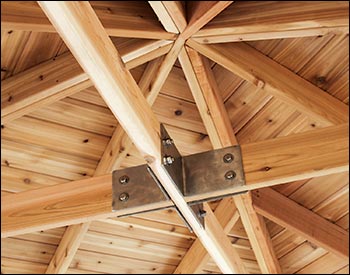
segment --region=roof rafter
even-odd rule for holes
[[[293,105],[300,111],[330,125],[343,123],[348,121],[348,106],[309,82],[248,45],[243,43],[219,44],[206,45],[200,44],[192,40],[188,40],[187,44],[192,48],[221,65],[230,71],[251,83],[261,88],[280,99],[288,103]]]
[[[180,55],[179,59],[189,83],[190,87],[207,130],[209,136],[214,148],[220,148],[228,146],[236,145],[237,141],[235,136],[215,79],[212,73],[211,69],[207,60],[202,58],[198,53],[190,48],[186,48],[187,52],[183,50]],[[244,226],[247,233],[259,265],[263,273],[272,273],[279,274],[281,271],[278,261],[274,253],[271,240],[267,232],[266,226],[262,218],[257,215],[251,206],[244,198],[246,196],[235,196],[234,201],[239,212]],[[188,266],[187,262],[191,262],[192,259],[186,255],[183,260],[186,263],[179,263]],[[221,203],[225,203],[225,198]],[[191,271],[184,270],[186,273]]]
[[[241,144],[243,163],[245,169],[246,185],[237,191],[251,190],[314,177],[342,172],[349,170],[349,146],[348,142],[349,136],[349,124],[344,124],[315,130],[248,144]],[[1,232],[1,237],[6,237],[78,223],[116,216],[116,213],[111,213],[112,180],[111,174],[56,185],[4,196],[1,203],[1,215],[2,219]],[[154,205],[137,209],[141,211],[170,206],[172,204],[164,202]],[[199,200],[199,196],[185,197],[186,201]],[[47,205],[57,205],[57,209],[52,209]],[[120,215],[127,214],[127,210],[119,212]],[[223,195],[221,191],[212,195]]]
[[[349,246],[345,245],[349,243],[349,232],[327,220],[308,209],[291,200],[274,190],[269,188],[252,191],[252,203],[255,210],[262,215],[282,226],[302,236],[306,239],[327,250],[343,258],[349,259]]]
[[[179,191],[173,183],[171,179],[162,166],[159,139],[160,125],[144,98],[140,90],[128,70],[124,67],[119,55],[89,3],[85,2],[38,2],[72,52],[89,76],[104,99],[145,159],[179,210],[206,247],[213,258],[223,272],[234,272],[236,264],[232,254],[233,249],[228,238],[223,238],[221,233],[222,229],[210,209],[206,208],[208,215],[205,230],[201,225]],[[84,17],[78,16],[84,13]],[[93,56],[95,60],[89,60]],[[116,89],[120,93],[115,93]]]
[[[93,85],[88,76],[81,68],[74,58],[69,52],[53,59],[38,65],[23,72],[2,81],[1,110],[1,118],[2,124],[9,122],[26,114],[78,92]],[[160,56],[168,52],[172,46],[170,41],[140,41],[139,45],[135,48],[125,47],[118,49],[123,53],[122,58],[127,68],[131,69]]]
[[[46,271],[46,274],[59,274],[66,273],[70,265],[89,226],[90,222],[69,226],[64,234]],[[118,125],[113,134],[95,171],[94,176],[98,176],[109,173],[118,168],[123,160],[125,159],[127,152],[129,152],[133,144],[121,126]],[[159,57],[159,58],[152,61],[148,64],[140,80],[140,87],[143,93],[146,93],[149,89],[155,71],[157,70],[164,58]],[[65,251],[69,251],[69,252],[62,255]]]

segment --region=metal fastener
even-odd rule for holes
[[[129,181],[129,177],[126,175],[124,175],[120,177],[119,180],[120,184],[127,184]]]
[[[163,139],[163,145],[168,146],[173,145],[171,144],[175,144],[174,143],[173,139],[169,138],[165,138],[167,139]]]
[[[171,156],[167,156],[167,155],[163,157],[163,164],[166,165],[170,165],[175,161],[174,157]]]
[[[126,202],[129,198],[129,194],[125,192],[123,194],[122,192],[119,196],[119,200],[123,202]]]
[[[199,210],[198,216],[201,218],[204,218],[206,215],[207,214],[205,210]]]
[[[223,160],[225,163],[231,163],[233,161],[234,157],[231,153],[228,153],[224,155]]]
[[[236,173],[234,171],[230,170],[231,171],[226,172],[225,177],[225,179],[229,180],[233,180],[236,176]]]

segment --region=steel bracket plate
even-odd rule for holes
[[[112,178],[112,211],[116,211],[128,208],[135,208],[146,205],[169,200],[168,196],[162,187],[154,177],[153,173],[147,164],[113,171]],[[140,211],[135,211],[135,213]]]
[[[202,203],[204,201],[208,201],[219,198],[211,194],[218,190],[228,190],[226,195],[235,195],[234,187],[245,185],[245,181],[241,153],[240,146],[233,146],[182,157],[176,147],[173,141],[163,125],[161,125],[161,151],[163,163],[163,167],[184,197],[191,196],[204,198],[197,201],[192,201],[188,203],[200,223],[204,226],[204,220],[205,214]],[[155,175],[148,165],[144,165],[113,171],[113,196],[112,209],[116,211],[127,208],[135,208],[149,204],[170,200],[168,195]],[[183,220],[191,231],[191,229],[185,219]],[[173,203],[173,207],[178,210],[176,207]],[[182,214],[178,212],[183,219]]]

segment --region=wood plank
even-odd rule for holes
[[[222,45],[201,45],[191,40],[186,43],[202,54],[213,60],[244,79],[263,89],[267,92],[294,106],[300,111],[322,122],[337,124],[343,123],[348,121],[348,109],[347,105],[339,101],[308,82],[259,52],[245,44],[241,43],[234,43]]]
[[[179,58],[189,82],[198,82],[197,86],[191,85],[194,97],[201,112],[202,118],[206,126],[214,148],[219,148],[225,146],[231,146],[237,144],[237,141],[224,105],[215,80],[208,62],[201,57],[198,53],[187,47],[187,53],[181,52]],[[278,273],[281,271],[276,257],[273,250],[271,240],[267,233],[266,227],[263,219],[256,214],[248,199],[238,195],[234,200],[242,219],[261,269],[265,273]]]
[[[159,138],[160,126],[137,85],[130,73],[124,66],[118,53],[111,42],[101,23],[89,3],[85,2],[40,2],[40,5],[74,55],[88,74],[114,114],[140,151],[163,186],[186,220],[190,223],[193,230],[215,260],[223,272],[231,272],[235,270],[234,260],[231,256],[232,247],[229,241],[224,239],[218,234],[223,232],[211,210],[207,208],[208,218],[205,228],[200,224],[195,215],[184,199],[182,195],[162,166]],[[104,76],[104,82],[100,77]],[[116,89],[120,93],[115,93]],[[90,60],[92,56],[96,57]]]
[[[307,209],[288,199],[272,189],[261,189],[252,192],[253,205],[257,212],[271,220],[303,236],[310,241],[342,257],[349,258],[349,247],[346,245],[349,239],[348,232],[321,217]],[[277,207],[282,205],[284,207]]]
[[[313,177],[341,172],[348,171],[348,126],[341,125],[324,128],[302,133],[241,146],[246,178],[246,186],[231,192],[250,190]],[[71,182],[24,192],[18,194],[8,195],[2,199],[2,237],[11,236],[18,234],[83,222],[98,218],[109,217],[116,214],[110,212],[111,190],[111,175],[107,175],[84,180]],[[189,201],[204,198],[199,196],[185,198]],[[58,208],[52,210],[46,207],[54,203]],[[214,196],[227,194],[225,192],[213,192]],[[29,198],[38,198],[35,204]],[[170,206],[166,204],[156,206],[159,207]],[[15,213],[22,213],[20,217]],[[154,206],[149,209],[157,208]]]
[[[33,262],[18,260],[19,259],[8,258],[3,256],[1,259],[1,270],[2,274],[42,274],[44,273],[46,268],[46,264],[37,263]]]
[[[151,262],[116,256],[108,254],[103,254],[89,251],[79,250],[77,253],[75,258],[72,263],[71,267],[78,267],[81,269],[106,273],[128,274],[132,273],[147,274],[168,274],[172,272],[175,266],[168,264]]]
[[[20,117],[75,93],[92,86],[92,82],[88,79],[88,75],[84,72],[74,58],[70,53],[66,53],[49,61],[43,63],[3,81],[2,86],[1,107],[2,111],[1,114],[2,124]],[[151,41],[153,42],[142,41],[142,43],[138,43],[137,47],[130,47],[127,45],[121,48],[123,54],[122,58],[126,65],[130,69],[136,67],[142,62],[146,62],[160,54],[164,54],[163,49],[168,50],[170,45],[168,41]]]
[[[297,274],[331,274],[348,264],[348,261],[335,255],[331,253],[327,253],[327,254],[319,258],[310,264],[295,273]]]
[[[308,1],[301,2],[296,5],[291,1],[287,1],[283,2],[273,1],[262,3],[258,1],[251,1],[247,2],[236,2],[229,7],[194,35],[196,41],[202,43],[218,43],[239,41],[260,40],[299,37],[324,35],[332,33],[349,33],[349,4],[341,1],[335,2],[324,2],[320,1],[315,3]]]
[[[174,35],[164,31],[145,3],[136,3],[132,4],[127,1],[110,2],[106,1],[92,1],[92,5],[110,36],[129,37],[134,38],[161,39],[174,39]],[[40,32],[55,32],[55,29],[35,1],[30,1],[26,2],[20,1],[14,1],[12,2],[5,2],[1,3],[1,25],[4,29],[13,30],[20,30]],[[139,16],[141,14],[144,16]]]

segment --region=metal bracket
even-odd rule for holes
[[[163,125],[161,125],[161,155],[163,162],[163,167],[179,190],[185,196],[190,196],[201,195],[204,199],[188,203],[194,215],[204,228],[205,210],[204,212],[202,202],[219,198],[211,195],[214,191],[220,190],[231,189],[227,195],[232,195],[232,187],[245,185],[245,181],[240,146],[233,146],[224,148],[182,157],[176,147],[173,141]],[[113,200],[112,204],[113,212],[127,208],[136,208],[133,214],[143,212],[139,207],[171,199],[149,166],[144,165],[113,171]],[[173,205],[190,230],[192,230],[175,205]]]
[[[169,197],[162,187],[158,182],[147,164],[113,171],[112,178],[112,211],[116,211],[128,208],[135,208],[146,205],[169,200]],[[136,210],[133,214],[143,212],[145,212],[140,210]]]

